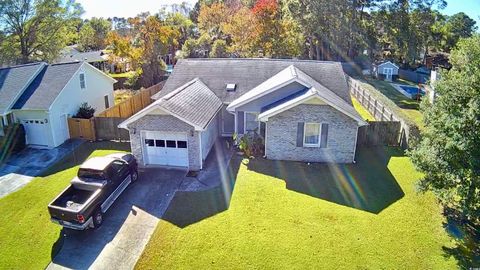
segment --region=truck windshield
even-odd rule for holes
[[[90,170],[80,169],[78,173],[78,177],[85,180],[105,180],[105,178],[103,172],[103,171]]]

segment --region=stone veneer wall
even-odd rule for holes
[[[200,155],[200,146],[199,144],[200,132],[194,131],[194,127],[170,115],[147,115],[128,125],[130,136],[132,153],[136,157],[139,164],[145,167],[145,163],[143,159],[142,148],[143,141],[141,135],[141,130],[150,131],[173,132],[180,132],[187,133],[187,139],[189,162],[189,170],[201,170]]]
[[[327,105],[310,105],[302,104],[290,109],[270,118],[267,124],[266,147],[266,154],[267,158],[277,160],[289,160],[309,162],[326,162],[349,163],[353,163],[356,144],[356,138],[358,130],[358,125],[356,121],[347,116],[335,109]],[[299,122],[325,123],[329,124],[327,148],[297,147],[297,128]]]

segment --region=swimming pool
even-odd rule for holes
[[[421,95],[425,95],[425,91],[421,88],[419,93],[419,88],[417,87],[402,85],[398,86],[404,90],[404,91],[413,96],[414,95],[420,94]]]

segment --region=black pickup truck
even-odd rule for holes
[[[103,221],[103,215],[126,188],[131,183],[135,182],[138,178],[137,163],[132,154],[119,153],[101,157],[95,157],[88,160],[80,166],[77,176],[72,180],[70,185],[48,205],[48,210],[50,214],[52,222],[59,224],[67,228],[78,230],[82,230],[99,227]]]

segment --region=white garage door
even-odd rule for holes
[[[144,131],[144,155],[146,164],[153,165],[160,165],[171,166],[188,167],[188,156],[187,133],[170,133],[160,132]]]
[[[31,145],[48,146],[48,128],[47,124],[44,120],[34,119],[30,119],[28,120],[23,120],[23,124],[25,129],[26,134],[26,138],[27,144]]]

